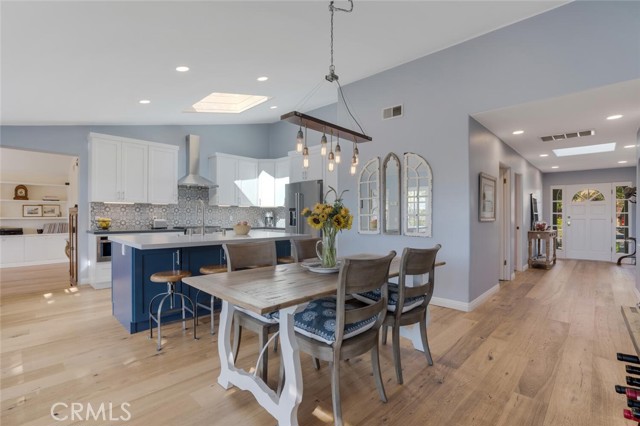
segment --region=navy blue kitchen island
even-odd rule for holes
[[[257,230],[251,230],[250,235],[236,236],[231,230],[227,235],[217,234],[196,235],[152,234],[129,236],[113,235],[109,238],[112,244],[112,313],[131,334],[148,329],[149,303],[154,296],[166,291],[166,286],[151,282],[150,277],[153,273],[174,269],[190,270],[193,276],[200,275],[199,270],[202,265],[226,264],[222,244],[270,240],[275,240],[278,257],[289,256],[291,252],[290,240],[294,238],[305,238],[309,235]],[[195,301],[196,291],[185,284],[179,284],[177,290],[187,295]],[[207,304],[210,296],[201,292],[199,302]],[[208,311],[203,311],[203,315],[208,315]]]

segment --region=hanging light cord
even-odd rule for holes
[[[345,106],[347,111],[352,119],[364,135],[365,133],[362,127],[351,111],[344,95],[342,87],[339,82],[339,77],[335,74],[334,57],[334,11],[340,11],[349,13],[353,11],[353,1],[349,0],[350,8],[348,9],[339,8],[334,6],[334,1],[330,1],[329,7],[330,13],[330,62],[329,73],[325,78],[327,81],[336,83],[342,100]]]

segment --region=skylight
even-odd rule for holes
[[[241,113],[266,101],[270,98],[266,96],[262,96],[241,94],[223,93],[214,92],[196,103],[189,109],[185,112],[218,113]]]
[[[616,146],[615,142],[611,143],[583,146],[570,148],[556,149],[552,150],[557,157],[571,156],[589,154],[597,153],[614,151]]]

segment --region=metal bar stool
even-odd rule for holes
[[[166,283],[168,292],[159,294],[153,297],[149,305],[149,322],[150,338],[153,339],[153,321],[157,322],[158,332],[157,352],[162,349],[161,340],[161,322],[163,311],[163,304],[168,298],[170,303],[169,310],[164,312],[165,316],[167,314],[182,311],[182,324],[183,330],[186,330],[186,311],[190,312],[193,316],[193,331],[194,339],[197,339],[196,334],[196,308],[192,300],[187,296],[182,293],[175,291],[175,284],[184,278],[192,275],[190,271],[182,270],[174,270],[168,271],[158,272],[151,275],[150,281],[156,283]],[[174,296],[179,296],[181,299],[181,308],[175,308],[174,303]],[[161,296],[156,314],[154,315],[152,309],[154,301]],[[185,303],[185,299],[191,304],[191,308],[188,308]]]
[[[210,297],[210,303],[209,305],[199,302],[199,296],[202,290],[198,290],[195,297],[196,305],[196,319],[198,316],[197,311],[199,307],[210,311],[210,334],[213,335],[215,334],[214,321],[214,306],[215,298],[212,294]],[[200,274],[206,275],[220,273],[227,273],[227,265],[203,265],[199,270]]]

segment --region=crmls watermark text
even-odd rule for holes
[[[132,418],[131,412],[128,410],[132,404],[126,402],[114,407],[113,403],[100,403],[99,405],[88,403],[75,402],[68,404],[64,402],[56,402],[51,406],[50,413],[52,418],[57,421],[87,421],[91,420],[114,421],[119,421],[126,422]],[[119,408],[122,410],[123,414],[118,416],[114,415],[114,411]],[[59,410],[66,412],[67,408],[71,411],[67,414],[58,414]]]

